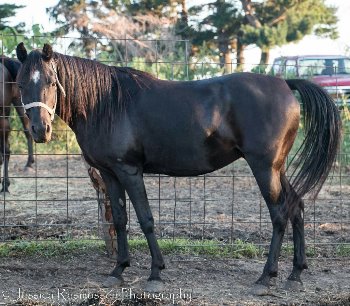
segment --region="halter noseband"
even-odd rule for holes
[[[55,112],[57,103],[57,90],[56,90],[54,107],[52,108],[51,108],[46,104],[42,102],[32,102],[28,104],[24,104],[22,98],[22,93],[21,96],[21,102],[24,109],[24,113],[26,113],[26,109],[27,110],[34,107],[42,107],[46,109],[49,113],[51,117],[51,121],[55,120],[54,119]],[[64,97],[66,96],[65,90],[59,81],[56,67],[55,66],[53,61],[52,59],[50,63],[55,76],[56,82],[60,90]]]

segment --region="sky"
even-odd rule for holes
[[[327,4],[338,7],[337,15],[339,20],[338,25],[339,35],[339,39],[335,40],[320,38],[311,35],[304,37],[304,39],[297,43],[293,43],[280,47],[275,48],[271,52],[270,63],[276,57],[284,55],[302,55],[311,54],[315,55],[320,54],[332,54],[334,55],[347,53],[349,56],[350,50],[350,0],[326,0]],[[14,25],[20,21],[24,21],[30,28],[32,24],[43,24],[45,32],[54,29],[55,26],[53,22],[49,20],[49,16],[46,12],[46,7],[51,7],[57,4],[58,0],[0,0],[0,4],[9,3],[13,3],[19,5],[25,5],[26,7],[19,10],[16,18],[11,19]],[[260,56],[260,51],[257,47],[249,46],[245,52],[246,60],[247,64],[255,64],[259,62]],[[207,0],[189,0],[189,5],[205,2]]]

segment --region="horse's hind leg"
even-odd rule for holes
[[[288,278],[286,285],[286,289],[300,289],[302,285],[302,280],[301,282],[300,276],[303,270],[307,268],[305,250],[304,225],[303,213],[303,209],[304,205],[302,200],[295,192],[291,186],[289,186],[289,189],[292,194],[293,203],[291,203],[289,211],[289,217],[292,225],[293,231],[294,253],[293,264],[293,268],[292,272]]]
[[[269,210],[273,228],[273,232],[267,261],[262,274],[256,283],[263,286],[268,287],[273,284],[272,279],[277,276],[278,270],[278,261],[282,243],[288,219],[286,210],[284,204],[285,195],[284,188],[282,184],[281,176],[284,176],[280,167],[274,168],[268,161],[264,162],[264,160],[260,158],[246,158],[252,170]]]
[[[104,286],[107,287],[118,286],[123,283],[122,273],[126,267],[130,266],[130,261],[128,248],[126,227],[127,223],[126,201],[125,190],[122,186],[118,179],[113,175],[107,172],[101,171],[102,177],[106,185],[107,190],[111,203],[113,220],[114,224],[117,234],[117,243],[118,247],[117,264],[115,268],[108,279],[105,281]]]

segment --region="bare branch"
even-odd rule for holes
[[[272,26],[280,22],[285,20],[287,18],[286,9],[282,14],[269,23],[269,26]]]

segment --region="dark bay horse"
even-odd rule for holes
[[[17,74],[21,65],[19,61],[3,56],[0,56],[0,139],[0,150],[1,148],[0,157],[0,162],[4,164],[4,173],[1,192],[8,192],[8,188],[10,184],[8,173],[8,166],[10,155],[10,145],[9,141],[10,127],[10,112],[13,104],[22,123],[27,141],[28,151],[28,159],[25,167],[31,167],[34,161],[33,154],[33,141],[29,131],[29,119],[24,115],[24,111],[20,100],[20,96],[16,81]]]
[[[161,284],[160,272],[165,266],[154,232],[154,222],[148,201],[143,179],[143,173],[156,173],[174,176],[196,176],[214,171],[240,158],[244,158],[250,166],[269,209],[273,227],[272,239],[266,264],[257,284],[268,287],[278,271],[278,260],[287,221],[292,221],[294,248],[293,269],[286,283],[293,286],[301,283],[300,275],[303,269],[307,268],[305,252],[303,208],[302,196],[311,191],[316,196],[329,173],[336,156],[341,136],[341,129],[338,109],[325,91],[316,85],[305,80],[284,80],[268,76],[246,73],[231,74],[206,80],[182,82],[160,80],[146,73],[129,68],[110,67],[94,61],[62,55],[53,51],[51,46],[46,44],[42,50],[35,50],[28,54],[22,42],[17,47],[17,57],[23,64],[17,78],[25,108],[30,121],[32,136],[36,142],[48,142],[51,137],[51,123],[54,111],[73,129],[86,161],[99,170],[106,185],[112,208],[114,224],[117,232],[118,254],[117,263],[105,285],[117,285],[122,283],[122,272],[130,263],[127,240],[126,192],[128,193],[149,246],[152,258],[151,273],[148,284],[156,288]],[[300,106],[291,90],[296,90],[300,93],[304,109],[305,140],[299,152],[299,157],[294,164],[299,166],[290,183],[286,176],[285,162],[296,136],[300,119]]]

